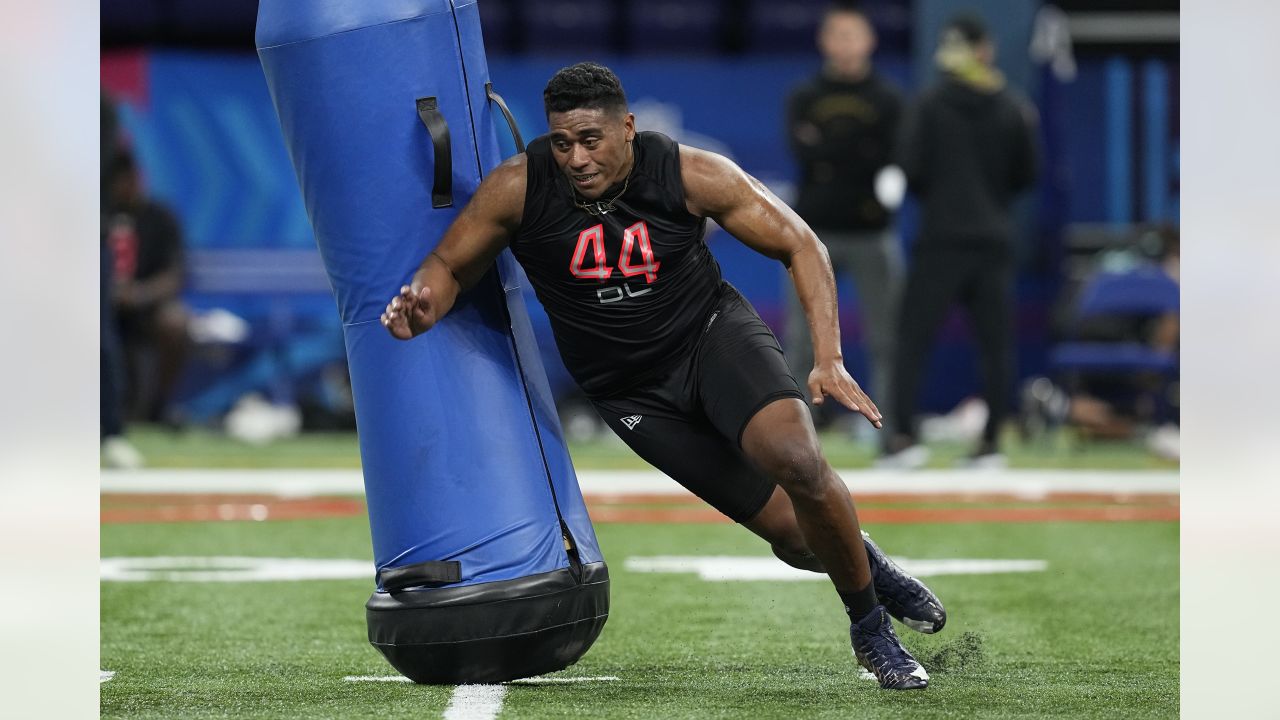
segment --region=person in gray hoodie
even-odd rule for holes
[[[997,433],[1008,412],[1013,381],[1014,225],[1010,206],[1017,195],[1032,186],[1037,176],[1036,116],[1033,106],[1005,86],[1004,78],[994,66],[995,47],[982,21],[972,16],[957,16],[943,29],[936,58],[942,77],[920,97],[903,130],[900,164],[921,207],[921,228],[914,246],[898,325],[893,390],[889,406],[897,429],[880,464],[889,467],[919,467],[927,462],[928,450],[918,443],[915,420],[919,390],[936,331],[953,303],[960,302],[970,314],[978,345],[988,418],[981,440],[968,460],[976,466],[1003,466]]]

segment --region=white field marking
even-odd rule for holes
[[[523,678],[509,681],[509,684],[533,685],[552,684],[560,684],[590,682],[615,681],[620,679],[615,676],[599,676],[595,677],[543,677]]]
[[[304,580],[372,579],[375,573],[372,560],[244,557],[215,557],[109,557],[100,559],[100,577],[102,581],[235,582],[295,581]]]
[[[100,670],[100,684],[106,682],[110,680],[115,676],[116,672],[112,671]]]
[[[828,581],[826,575],[792,567],[773,557],[755,556],[659,556],[655,557],[627,557],[624,563],[628,571],[655,573],[694,573],[705,581]],[[917,577],[948,575],[987,574],[1045,571],[1048,562],[1041,560],[948,559],[912,559],[894,557],[894,561],[906,572]]]
[[[508,689],[506,685],[459,685],[454,690],[443,716],[445,720],[490,720],[498,715],[501,711],[504,699]]]
[[[282,497],[310,497],[324,495],[364,495],[363,477],[360,470],[242,469],[165,469],[105,470],[101,471],[101,491],[114,493],[165,494],[205,494],[216,493],[239,494],[272,494]]]
[[[536,685],[547,684],[560,684],[609,681],[615,681],[620,678],[614,676],[600,676],[596,677],[543,677],[523,678],[510,681],[506,684]],[[412,682],[409,678],[399,675],[394,676],[346,676],[342,679],[347,682]]]
[[[1033,501],[1053,492],[1091,492],[1111,494],[1177,494],[1179,490],[1178,473],[1162,471],[1089,471],[1013,470],[986,472],[966,470],[930,470],[909,472],[867,469],[837,471],[852,493],[857,494],[1010,493]],[[579,474],[580,487],[585,494],[634,493],[684,495],[689,493],[664,475],[655,471],[590,471]]]
[[[838,471],[853,493],[880,493],[913,494],[946,492],[969,493],[1012,493],[1033,500],[1052,492],[1090,492],[1114,494],[1176,494],[1180,491],[1177,471],[1121,471],[1013,470],[982,472],[963,470],[927,470],[908,472],[866,469]],[[205,494],[211,493],[272,494],[284,497],[307,497],[323,495],[364,495],[363,475],[360,470],[240,470],[145,469],[132,471],[102,470],[100,487],[103,493],[156,493]],[[581,490],[587,494],[625,494],[632,493],[685,495],[689,492],[656,470],[631,471],[584,471],[577,474]]]

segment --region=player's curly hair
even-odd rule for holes
[[[575,109],[599,109],[626,112],[627,100],[620,81],[614,73],[606,67],[593,62],[581,62],[558,71],[549,81],[543,93],[545,110],[548,115],[553,112],[565,112]]]

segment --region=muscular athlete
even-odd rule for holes
[[[808,320],[816,359],[806,385],[815,405],[830,396],[880,428],[882,415],[843,366],[834,279],[826,250],[806,224],[763,185],[721,155],[678,144],[658,133],[637,132],[620,83],[611,71],[591,62],[559,70],[543,92],[550,132],[493,170],[404,288],[390,302],[380,320],[393,336],[404,341],[427,331],[449,311],[459,294],[477,282],[504,248],[511,248],[548,312],[559,349],[568,369],[612,429],[647,461],[768,542],[777,556],[794,566],[828,574],[851,619],[851,638],[856,658],[888,689],[925,688],[929,677],[897,639],[889,614],[921,632],[937,632],[945,622],[945,612],[933,592],[895,566],[862,532],[847,488],[823,457],[802,390],[788,368],[775,337],[743,296],[725,281],[703,238],[708,217],[751,248],[787,266]]]

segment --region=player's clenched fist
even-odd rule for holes
[[[438,318],[432,303],[430,288],[425,286],[415,294],[409,285],[402,287],[399,294],[390,301],[381,317],[381,322],[396,339],[407,340],[428,330],[435,324]]]

